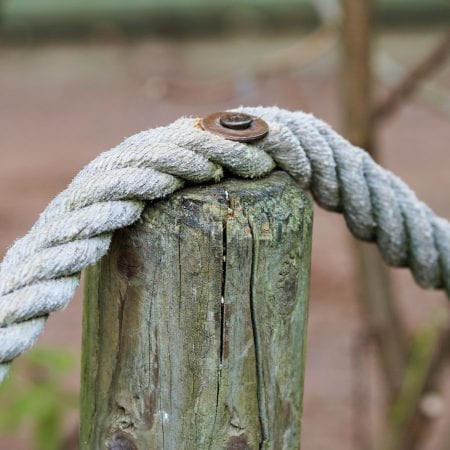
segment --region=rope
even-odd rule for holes
[[[342,213],[352,234],[360,240],[376,242],[386,263],[392,266],[410,268],[417,283],[424,287],[444,289],[450,296],[450,223],[437,216],[397,177],[374,162],[366,152],[353,146],[322,121],[309,114],[288,111],[276,108],[241,108],[237,110],[263,118],[269,125],[269,135],[262,140],[252,144],[233,142],[200,129],[198,119],[182,118],[168,126],[144,131],[129,138],[111,150],[100,155],[80,172],[66,189],[52,201],[26,236],[16,242],[6,255],[0,267],[0,383],[6,375],[11,361],[31,347],[43,329],[48,315],[67,306],[78,285],[81,270],[97,261],[107,253],[113,232],[138,220],[144,207],[144,202],[163,198],[180,189],[185,181],[201,183],[221,180],[225,171],[237,176],[247,178],[263,177],[277,166],[287,172],[305,189],[309,189],[318,204],[328,210]]]

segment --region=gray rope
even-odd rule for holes
[[[351,232],[360,240],[376,242],[384,259],[389,265],[410,268],[417,283],[424,287],[445,289],[450,295],[450,223],[437,216],[396,176],[379,166],[362,150],[351,145],[323,122],[308,113],[258,107],[238,109],[268,121],[270,131],[266,138],[251,145],[229,141],[200,129],[198,119],[183,118],[166,127],[148,130],[132,136],[111,150],[102,154],[79,173],[68,187],[51,202],[27,235],[15,243],[7,253],[0,267],[0,383],[6,375],[11,361],[32,346],[42,330],[49,314],[66,306],[72,297],[79,282],[80,271],[98,260],[107,253],[113,231],[132,224],[140,217],[145,201],[160,199],[181,188],[185,180],[197,183],[217,181],[223,177],[223,169],[237,176],[248,178],[262,177],[278,166],[287,172],[304,188],[310,190],[318,204],[328,210],[342,213]]]

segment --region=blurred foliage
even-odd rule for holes
[[[318,15],[315,10],[316,4],[337,3],[341,0],[144,0],[75,0],[68,2],[57,0],[0,0],[0,36],[16,39],[53,38],[63,36],[83,36],[92,34],[127,35],[139,36],[146,33],[177,35],[205,33],[217,33],[232,29],[248,27],[266,32],[270,30],[284,30],[288,25],[295,31],[300,26],[309,27],[319,25]],[[380,21],[385,25],[436,23],[447,23],[450,17],[449,0],[376,0],[377,14]]]
[[[58,0],[35,0],[31,2],[27,0],[3,0],[5,12],[12,15],[33,16],[39,17],[43,15],[48,16],[54,15],[112,13],[126,13],[150,11],[161,9],[181,8],[186,9],[198,8],[237,7],[241,8],[267,6],[275,7],[292,6],[307,8],[317,0],[216,0],[212,1],[208,0],[130,0],[126,2],[122,0],[73,0],[69,2],[62,2]],[[443,9],[448,7],[448,0],[376,0],[376,4],[381,8],[389,10],[400,9],[407,11],[411,8],[425,11],[430,8]],[[335,1],[339,2],[341,0],[318,0],[322,3]]]
[[[75,368],[75,356],[64,350],[49,348],[37,347],[12,366],[11,373],[0,387],[0,432],[6,434],[15,434],[20,430],[31,428],[33,446],[33,450],[58,450],[64,447],[64,428],[67,415],[78,408],[78,393],[66,387],[67,375]]]

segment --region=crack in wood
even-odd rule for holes
[[[139,449],[189,450],[222,449],[233,450],[294,450],[299,442],[304,323],[306,310],[309,252],[294,252],[292,243],[310,239],[298,226],[309,217],[310,209],[302,209],[306,199],[288,175],[275,173],[264,179],[251,181],[231,180],[219,184],[181,191],[167,200],[155,203],[143,213],[143,220],[113,236],[110,252],[98,267],[90,269],[94,275],[86,304],[90,310],[83,320],[90,322],[84,340],[82,404],[82,434],[81,449],[104,448],[115,433],[124,432]],[[126,430],[121,431],[120,418],[128,421]],[[127,258],[118,265],[117,259],[127,252]],[[297,275],[304,281],[296,283]],[[116,439],[115,448],[122,440]]]
[[[251,278],[250,303],[251,320],[253,333],[255,354],[256,368],[257,387],[258,409],[262,440],[261,440],[259,448],[262,450],[265,444],[269,439],[268,422],[265,397],[264,374],[262,363],[261,347],[260,343],[258,327],[258,321],[256,315],[255,297],[254,293],[256,286],[256,259],[257,255],[256,244],[256,237],[252,222],[249,217],[247,219],[249,228],[252,238]]]

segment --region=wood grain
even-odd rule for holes
[[[109,254],[97,265],[86,272],[83,338],[81,439],[81,449],[162,449],[166,450],[239,449],[299,449],[300,436],[310,257],[312,211],[309,200],[286,174],[277,172],[267,178],[255,181],[230,180],[219,184],[186,189],[147,208],[138,224],[116,233]]]

